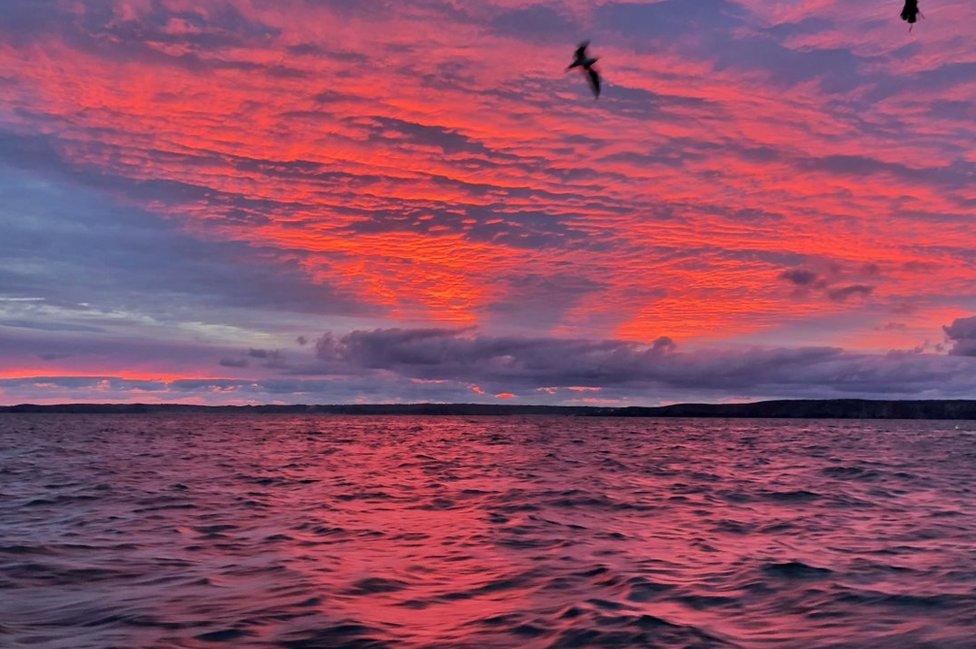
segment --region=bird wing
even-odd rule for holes
[[[913,23],[917,21],[917,14],[921,12],[918,11],[917,0],[906,0],[905,4],[901,13],[901,18],[909,23]]]
[[[586,58],[586,50],[589,44],[589,41],[583,41],[578,47],[575,51],[574,56],[577,60],[581,60]]]
[[[586,70],[588,81],[595,97],[600,96],[601,86],[600,78],[597,71],[589,66]]]

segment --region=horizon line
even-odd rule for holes
[[[659,406],[619,406],[416,402],[412,403],[278,404],[211,405],[190,403],[99,403],[19,404],[0,407],[0,414],[143,414],[185,412],[245,412],[257,414],[301,414],[446,416],[511,415],[565,415],[622,417],[818,419],[879,419],[976,420],[976,399],[879,400],[853,399],[787,399],[734,403],[682,403]]]

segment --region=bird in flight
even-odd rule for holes
[[[905,0],[904,6],[900,15],[901,19],[909,23],[911,28],[917,21],[919,14],[924,18],[918,7],[918,0]]]
[[[591,89],[595,98],[599,97],[601,88],[600,77],[598,73],[593,67],[598,59],[589,57],[586,51],[590,41],[584,41],[575,50],[573,62],[567,67],[567,71],[574,68],[579,67],[586,75]]]

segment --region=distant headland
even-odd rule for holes
[[[976,400],[881,400],[835,399],[831,400],[780,400],[721,404],[691,403],[652,407],[617,407],[450,403],[287,405],[210,406],[189,404],[154,404],[72,403],[48,405],[26,404],[0,407],[0,413],[119,414],[169,414],[192,413],[385,415],[435,416],[440,415],[473,416],[550,415],[561,416],[730,418],[843,419],[925,419],[976,420]]]

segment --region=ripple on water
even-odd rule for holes
[[[11,415],[0,418],[0,450],[0,484],[0,633],[6,646],[97,648],[109,646],[344,647],[746,647],[927,647],[971,649],[976,630],[976,462],[976,438],[934,422],[788,422],[518,417],[505,418],[188,415],[179,417]]]

